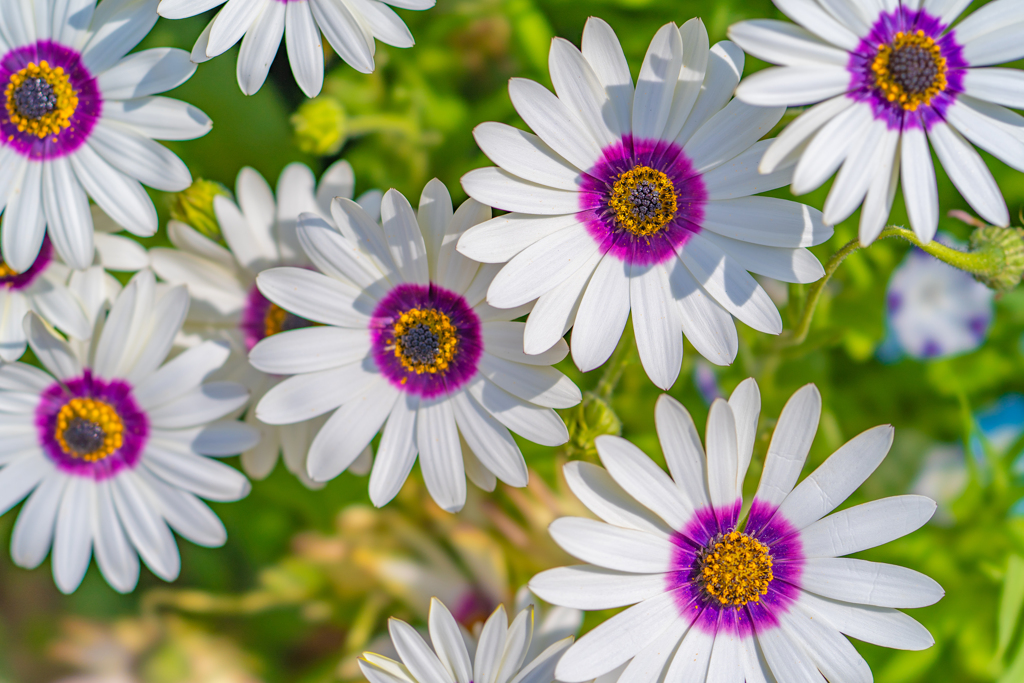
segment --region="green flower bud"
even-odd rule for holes
[[[219,241],[221,237],[221,230],[215,214],[213,203],[216,196],[232,197],[230,191],[220,183],[199,178],[188,188],[171,196],[170,215],[172,219],[186,224],[212,240]]]
[[[607,435],[621,435],[622,423],[608,403],[595,394],[589,392],[584,395],[582,403],[573,411],[568,420],[568,428],[570,436],[568,447],[571,454],[596,459],[596,453],[594,442],[598,436]]]
[[[338,153],[348,136],[348,129],[345,109],[338,101],[330,97],[322,96],[304,102],[290,118],[295,134],[297,147],[304,152],[318,156],[328,156]]]
[[[986,225],[976,229],[972,234],[970,240],[971,251],[980,254],[986,253],[991,255],[993,267],[974,272],[975,278],[996,291],[1005,291],[1015,288],[1021,281],[1024,274],[1024,228],[1004,228]]]

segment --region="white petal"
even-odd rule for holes
[[[450,397],[455,418],[459,431],[469,447],[485,468],[506,483],[513,486],[525,486],[528,480],[528,473],[525,461],[519,449],[507,428],[490,415],[486,410],[464,392],[458,392]]]
[[[371,345],[369,335],[366,330],[352,329],[325,326],[292,330],[273,335],[260,341],[250,352],[249,361],[256,368],[267,373],[285,375],[313,372],[351,364],[360,361],[369,354]]]
[[[92,523],[92,534],[97,564],[109,584],[121,593],[128,593],[136,587],[139,575],[140,565],[138,555],[129,542],[117,513],[109,482],[102,481],[95,484]]]
[[[97,76],[97,83],[105,100],[103,114],[107,115],[107,106],[117,100],[127,100],[144,97],[174,89],[188,80],[196,71],[196,64],[191,63],[188,51],[171,48],[156,48],[136,52],[119,61],[116,65]]]
[[[371,360],[367,359],[362,362],[315,372],[293,376],[281,382],[268,391],[256,406],[257,417],[266,424],[292,424],[310,419],[334,409],[350,401],[357,401],[363,393],[382,381],[379,371]]]
[[[802,551],[805,557],[836,557],[854,553],[884,544],[913,532],[925,524],[935,512],[936,503],[928,497],[912,495],[902,495],[869,502],[836,513],[817,521],[801,531],[800,536]]]
[[[754,19],[733,24],[728,30],[729,38],[751,55],[774,64],[791,65],[816,65],[827,64],[844,67],[849,58],[848,52],[833,47],[802,27],[786,22],[770,19]]]
[[[372,304],[360,290],[349,284],[303,268],[281,267],[261,272],[257,278],[257,284],[262,294],[283,309],[308,320],[346,328],[365,330]]]
[[[466,391],[490,414],[513,432],[529,440],[542,445],[553,446],[560,445],[568,441],[568,433],[562,420],[552,409],[537,406],[516,397],[481,376],[466,386]]]
[[[570,379],[557,370],[547,366],[539,366],[522,364],[495,357],[485,352],[479,361],[478,372],[489,380],[511,394],[536,405],[551,408],[568,408],[578,404],[582,398],[580,391]]]
[[[597,267],[583,296],[575,322],[571,348],[574,362],[584,372],[594,369],[608,360],[618,343],[630,311],[628,265],[607,254]]]
[[[939,122],[930,129],[929,138],[936,155],[952,182],[975,211],[984,219],[994,225],[1005,226],[1009,224],[1009,216],[1005,201],[990,171],[980,155],[955,129],[943,122]]]
[[[847,442],[792,491],[780,505],[778,513],[798,529],[802,529],[827,514],[853,493],[883,460],[892,444],[894,429],[888,425],[882,425],[868,430]]]
[[[95,483],[83,477],[70,477],[65,489],[57,519],[53,546],[52,569],[56,585],[62,593],[69,594],[75,591],[83,579],[91,557],[93,536],[92,527]]]
[[[403,281],[424,284],[429,283],[429,273],[425,246],[422,234],[411,206],[406,198],[395,190],[389,190],[384,196],[381,208],[384,231],[393,259],[401,274]]]
[[[1018,21],[989,31],[981,36],[963,44],[962,54],[965,61],[972,66],[984,66],[1019,60],[1024,54],[1024,50],[1019,41],[1014,40],[1014,36],[1018,36],[1024,25],[1024,21]],[[957,35],[959,41],[959,31]]]
[[[389,502],[397,495],[410,473],[417,456],[416,429],[417,410],[419,405],[419,398],[409,394],[400,394],[392,400],[389,414],[382,416],[378,413],[375,419],[386,420],[369,481],[369,496],[375,506],[381,507]]]
[[[850,72],[843,66],[798,65],[767,68],[747,77],[736,91],[736,98],[750,104],[763,107],[796,106],[814,104],[841,94],[849,90]]]
[[[1024,171],[1024,138],[1021,134],[1019,117],[1009,112],[1003,107],[967,96],[960,96],[945,113],[945,119],[971,142],[1018,171]]]
[[[650,642],[685,617],[681,616],[676,594],[672,592],[667,592],[638,604],[611,618],[583,636],[562,658],[556,670],[557,679],[569,683],[576,683],[592,679],[613,669],[638,653]]]
[[[469,289],[480,270],[480,264],[458,252],[457,245],[462,235],[473,226],[481,224],[489,220],[492,215],[491,208],[473,200],[467,200],[458,209],[447,224],[436,258],[437,275],[436,280],[441,286],[457,293],[464,293]]]
[[[565,104],[544,87],[534,81],[514,77],[509,83],[509,94],[517,113],[536,134],[559,155],[580,170],[589,170],[601,157],[600,146],[577,116],[573,114]]]
[[[82,147],[69,157],[78,179],[87,193],[105,213],[117,224],[133,234],[146,237],[154,235],[158,227],[158,219],[155,207],[145,190],[137,180],[114,168],[87,144]]]
[[[622,528],[594,520],[575,517],[560,517],[549,526],[549,534],[566,552],[585,562],[609,569],[639,574],[664,573],[670,569],[676,551],[674,545],[668,538],[638,530]]]
[[[685,634],[675,653],[670,653],[672,660],[666,672],[666,679],[683,683],[703,683],[707,680],[710,658],[714,647],[715,635],[706,633],[701,628],[690,628]]]
[[[830,176],[834,173],[845,159],[852,147],[856,147],[865,131],[874,121],[870,108],[866,105],[859,104],[845,109],[837,114],[814,135],[802,154],[794,172],[792,189],[795,194],[804,194],[817,188]]]
[[[861,243],[866,244],[875,239],[884,228],[888,220],[899,179],[899,173],[901,149],[899,135],[893,133],[879,151],[880,156],[873,162],[877,167],[870,181],[864,203],[861,210],[859,233]]]
[[[28,270],[37,257],[43,240],[46,222],[42,199],[42,174],[44,163],[29,162],[24,165],[10,185],[4,215],[4,226],[17,226],[17,230],[8,227],[0,232],[2,239],[0,246],[5,262],[20,273]]]
[[[121,366],[122,376],[133,384],[137,383],[154,373],[170,352],[176,336],[181,329],[189,308],[189,297],[185,286],[176,286],[165,292],[149,312],[152,322],[149,328],[145,346],[132,361]]]
[[[632,574],[603,569],[586,565],[580,565],[553,569],[539,573],[530,580],[530,590],[543,599],[551,603],[585,610],[608,609],[634,604],[663,593],[669,584],[665,574]]]
[[[112,235],[98,232],[93,235],[96,251],[101,265],[108,270],[127,272],[134,272],[150,265],[149,256],[144,247],[134,240],[118,235]]]
[[[554,215],[575,213],[583,209],[581,195],[576,191],[557,189],[522,179],[496,167],[489,167],[470,171],[461,180],[464,189],[471,197],[482,203],[502,210],[542,215]]]
[[[539,354],[559,343],[570,327],[574,324],[579,307],[592,275],[603,256],[599,250],[594,252],[586,262],[571,275],[558,285],[538,298],[529,315],[524,332],[523,349],[527,354]]]
[[[206,499],[218,501],[235,501],[244,497],[251,491],[251,486],[243,474],[223,463],[207,457],[196,455],[180,444],[150,442],[146,447],[142,462],[151,472],[170,485],[186,490]]]
[[[45,477],[24,504],[17,517],[11,537],[11,557],[15,564],[26,569],[33,569],[43,562],[50,548],[64,490],[69,478],[51,468],[51,474]]]
[[[486,352],[498,358],[517,363],[541,366],[552,365],[564,359],[568,352],[568,348],[564,340],[560,340],[545,351],[535,355],[527,355],[523,350],[523,338],[526,325],[520,322],[500,321],[483,323],[482,329]]]
[[[196,544],[206,547],[220,547],[227,541],[227,532],[223,524],[213,511],[193,494],[165,483],[160,479],[142,469],[137,471],[140,479],[144,480],[154,497],[154,502],[168,525],[183,537]]]
[[[153,426],[166,429],[197,426],[222,417],[244,406],[249,396],[248,391],[243,385],[232,382],[208,382],[149,412],[148,416]]]
[[[705,483],[707,479],[707,459],[693,420],[684,406],[671,396],[661,395],[657,401],[655,414],[657,434],[670,472],[676,485],[682,493],[687,504],[693,509],[707,508],[710,504],[710,497]]]
[[[313,481],[327,481],[337,476],[356,460],[380,428],[399,396],[398,392],[385,382],[378,380],[335,412],[319,432],[310,447],[307,463],[307,470]],[[374,468],[381,464],[379,457]],[[371,478],[371,500],[373,483]]]
[[[805,590],[832,599],[874,606],[903,608],[922,607],[933,604],[943,597],[944,592],[940,585],[925,575],[904,567],[893,565],[846,558],[809,558],[804,561],[800,577],[801,587]]]
[[[24,456],[0,468],[0,514],[8,510],[20,501],[51,473],[55,469],[45,457],[33,453],[32,455]]]
[[[674,92],[679,76],[683,53],[683,47],[679,32],[675,25],[671,23],[662,26],[652,40],[647,52],[638,77],[633,102],[632,123],[633,135],[640,139],[660,139],[665,129],[671,108]]]
[[[431,642],[438,658],[452,680],[456,683],[470,683],[473,675],[472,665],[462,638],[459,626],[447,608],[436,598],[431,598],[428,621]]]
[[[938,224],[938,194],[932,157],[925,132],[919,128],[911,128],[904,131],[901,140],[901,177],[904,197],[910,222],[919,238],[927,242],[934,237]]]
[[[771,130],[782,117],[785,111],[785,107],[753,106],[734,99],[699,128],[686,143],[684,150],[691,160],[696,171],[703,172],[716,167],[738,156]]]
[[[480,148],[490,159],[504,170],[520,178],[540,185],[563,190],[574,191],[580,187],[583,177],[577,169],[568,163],[537,136],[502,123],[488,122],[477,126],[472,132]]]
[[[324,76],[324,54],[320,33],[307,2],[294,2],[286,4],[285,38],[289,62],[297,83],[307,97],[316,97],[321,92]]]
[[[701,94],[710,56],[709,39],[706,28],[700,18],[693,18],[680,25],[679,32],[683,47],[682,62],[667,123],[662,137],[666,140],[675,139],[684,128],[697,100]]]
[[[387,294],[388,288],[386,278],[372,257],[360,250],[357,243],[347,239],[323,219],[312,214],[302,214],[299,220],[297,232],[302,249],[317,268],[335,279],[355,284],[359,288],[366,290],[365,294],[378,300]],[[371,312],[370,305],[367,301],[361,308],[367,315]],[[366,295],[359,300],[366,301]],[[349,200],[340,200],[343,204]]]
[[[445,236],[448,231],[454,217],[451,195],[444,183],[435,177],[425,185],[421,193],[416,216],[419,227],[423,234],[429,266],[429,273],[431,281],[437,281],[441,273],[438,267],[438,260]],[[488,125],[483,123],[481,127]]]
[[[464,506],[466,498],[466,481],[462,453],[452,406],[445,396],[438,399],[421,401],[416,420],[416,441],[420,456],[420,465],[428,491],[440,507],[450,512],[456,512]]]
[[[407,624],[397,619],[391,618],[388,623],[389,633],[403,663],[407,668],[418,683],[450,683],[451,679],[438,658],[417,631]]]
[[[730,41],[720,41],[711,47],[707,57],[708,61],[700,92],[684,124],[675,137],[675,143],[682,145],[708,120],[725,106],[732,97],[744,68],[744,52]]]
[[[760,172],[767,173],[788,167],[796,163],[804,147],[804,143],[813,135],[842,112],[854,104],[854,100],[844,96],[839,96],[820,103],[808,109],[795,118],[773,141],[760,162]]]
[[[723,399],[717,399],[711,406],[707,422],[706,437],[708,472],[708,483],[711,503],[716,509],[733,507],[741,497],[741,491],[737,486],[739,463],[736,424],[732,409],[729,403]]]
[[[367,27],[363,26],[359,20],[342,0],[309,0],[313,16],[324,36],[341,59],[361,73],[370,73],[374,70],[373,39]]]
[[[25,332],[33,352],[42,364],[54,375],[59,379],[69,379],[81,376],[82,372],[81,364],[69,345],[58,337],[54,335],[39,316],[33,312],[24,317]]]
[[[120,60],[150,32],[157,20],[156,8],[157,0],[144,0],[140,2],[109,2],[97,6],[92,18],[91,26],[95,27],[81,52],[83,63],[91,73],[97,74],[105,71]]]
[[[661,265],[645,266],[632,264],[630,281],[630,306],[633,317],[634,333],[641,362],[645,370],[657,387],[667,390],[674,384],[681,367],[683,352],[683,346],[680,314],[673,295],[666,270]]]
[[[659,516],[673,529],[682,529],[690,519],[694,511],[692,502],[686,499],[665,472],[638,448],[621,437],[603,435],[594,440],[602,463],[616,482],[632,497]]]
[[[823,222],[833,225],[847,219],[861,203],[875,174],[880,173],[887,178],[891,163],[883,165],[880,158],[884,150],[890,146],[894,147],[898,141],[899,131],[889,131],[885,121],[876,118],[863,130],[856,143],[851,149],[833,183],[823,209]],[[892,160],[892,151],[887,156]]]
[[[821,620],[806,612],[798,602],[793,609],[784,613],[779,619],[782,630],[804,647],[814,664],[827,679],[839,683],[872,683],[873,679],[870,668],[864,659],[854,648],[850,642],[837,631]]]
[[[793,641],[790,635],[780,628],[757,630],[757,639],[770,669],[776,680],[781,680],[790,683],[821,683],[825,680],[802,646]]]
[[[150,410],[177,398],[192,390],[212,373],[223,365],[230,353],[230,349],[225,342],[206,341],[183,352],[164,365],[157,371],[137,384],[133,392],[135,398],[144,409]]]
[[[789,167],[766,174],[759,173],[759,166],[766,150],[773,144],[774,139],[757,141],[745,151],[732,159],[701,175],[709,200],[719,200],[743,197],[783,187],[791,182],[793,169]]]
[[[95,127],[89,141],[89,145],[112,166],[138,181],[155,189],[170,192],[182,191],[192,183],[191,175],[183,162],[165,147],[142,135],[126,125],[111,121],[101,120]]]
[[[703,228],[730,238],[767,246],[792,248],[813,246],[827,241],[833,234],[832,226],[824,225],[820,211],[798,202],[768,197],[744,197],[742,198],[708,202],[704,208]]]
[[[777,422],[765,459],[765,466],[754,498],[772,507],[780,504],[793,489],[799,477],[817,430],[821,409],[821,396],[815,384],[808,384],[796,392],[786,403]]]
[[[495,674],[500,662],[508,630],[507,616],[503,605],[499,605],[486,621],[480,634],[474,661],[474,680],[483,683],[494,683]]]
[[[199,109],[185,102],[165,97],[145,97],[131,100],[105,102],[104,107],[104,119],[125,124],[147,137],[162,140],[190,140],[203,136],[212,129],[211,119]]]
[[[111,479],[111,490],[119,518],[130,541],[148,567],[159,577],[168,581],[174,580],[180,572],[180,557],[173,536],[164,521],[149,503],[153,498],[150,489],[137,475],[128,472]]]
[[[48,233],[61,259],[72,268],[83,269],[91,265],[94,256],[93,227],[86,193],[74,174],[70,161],[66,158],[49,159],[43,166],[42,187],[42,197],[48,225]]]
[[[617,143],[621,137],[621,126],[608,92],[583,54],[570,41],[556,37],[552,42],[549,54],[549,70],[555,91],[561,101],[582,121],[597,143],[603,148]]]
[[[734,319],[696,280],[682,262],[677,259],[671,264],[670,279],[673,295],[679,308],[682,327],[684,335],[701,355],[717,365],[728,365],[732,363],[738,351],[738,338]]]
[[[398,269],[389,248],[382,228],[372,216],[358,203],[343,197],[337,197],[330,203],[330,213],[342,235],[356,244],[369,254],[376,269],[362,267],[368,272],[379,276],[374,270],[384,273],[395,273]],[[323,231],[324,226],[314,222]],[[345,261],[338,261],[339,266]],[[326,231],[324,235],[331,235]],[[346,273],[349,267],[345,266]]]
[[[851,637],[884,647],[908,650],[922,650],[932,646],[935,641],[924,627],[912,618],[894,609],[840,602],[818,596],[804,591],[800,595],[800,605],[837,630]]]
[[[512,308],[526,303],[552,290],[579,269],[600,248],[582,224],[574,223],[569,226],[542,238],[515,256],[495,277],[488,290],[488,303],[499,308]]]
[[[247,95],[252,95],[261,88],[269,72],[271,64],[276,56],[285,30],[286,4],[270,1],[264,5],[262,11],[245,34],[237,60],[236,71],[237,79],[242,92]]]
[[[971,68],[964,70],[964,78],[963,82],[964,92],[969,96],[997,104],[1017,109],[1024,109],[1024,73],[1018,69],[1006,68]],[[961,24],[957,29],[957,36],[960,37]],[[971,17],[978,15],[976,11]]]
[[[719,235],[709,231],[703,236],[729,255],[745,270],[785,282],[800,283],[809,283],[819,280],[824,274],[824,268],[814,255],[805,248],[790,248],[765,246],[737,240]]]
[[[582,53],[609,95],[614,112],[607,120],[614,133],[620,137],[631,132],[632,102],[634,91],[632,77],[619,40],[608,23],[598,17],[589,17],[584,27],[581,45]]]
[[[777,308],[757,282],[730,256],[700,234],[692,234],[689,240],[679,250],[679,258],[698,282],[727,310],[740,320],[756,330],[770,334],[779,334],[782,330],[782,320]]]
[[[739,457],[739,464],[737,474],[737,491],[742,494],[744,481],[752,456],[753,449],[757,434],[757,427],[760,414],[761,400],[759,389],[756,381],[752,378],[748,378],[739,384],[728,399],[729,404],[733,411],[737,429],[737,449]]]

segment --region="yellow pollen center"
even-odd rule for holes
[[[446,314],[435,309],[421,309],[413,308],[402,313],[393,325],[394,354],[406,370],[419,374],[428,373],[433,374],[447,370],[457,353],[459,341],[456,328]]]
[[[17,127],[19,132],[26,132],[41,139],[51,135],[55,136],[71,125],[70,120],[79,103],[77,94],[71,85],[69,77],[62,67],[51,68],[47,61],[43,60],[38,63],[31,62],[24,68],[11,75],[5,90],[6,109],[9,120]],[[52,98],[50,105],[39,110],[46,113],[25,112],[19,102],[29,101],[21,91],[23,87],[33,87],[38,85],[46,90],[46,96]],[[35,96],[31,99],[38,100],[40,96]],[[34,102],[34,106],[38,106],[39,102]]]
[[[123,444],[124,424],[114,408],[105,402],[88,398],[73,398],[61,408],[58,413],[54,437],[59,444],[63,452],[74,458],[92,462],[100,461],[117,451]]]
[[[20,274],[12,268],[6,263],[0,260],[0,280],[15,277]]]
[[[947,88],[947,63],[938,44],[922,30],[914,32],[897,32],[891,44],[880,44],[871,68],[874,73],[875,86],[888,101],[900,105],[905,111],[916,111],[920,105],[929,105],[932,99]]]
[[[743,533],[733,531],[722,536],[705,550],[701,558],[700,581],[706,593],[721,604],[740,607],[749,602],[758,602],[761,595],[765,595],[773,579],[772,558],[766,545]]]
[[[319,323],[314,323],[291,313],[271,302],[264,317],[264,337],[269,337],[282,332],[306,327],[319,325]]]
[[[637,166],[621,174],[616,179],[607,205],[614,214],[617,226],[637,236],[649,236],[658,233],[674,218],[677,210],[677,196],[672,181],[662,172],[646,166]]]

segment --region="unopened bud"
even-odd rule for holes
[[[603,435],[621,435],[622,423],[608,403],[595,394],[587,392],[584,396],[582,403],[571,414],[568,421],[568,428],[570,436],[569,447],[570,452],[577,457],[582,456],[592,459],[597,455],[594,443],[596,438]]]
[[[974,271],[975,278],[996,291],[1005,291],[1015,288],[1021,281],[1024,274],[1024,228],[1004,228],[986,225],[976,229],[972,234],[970,240],[971,251],[975,253],[989,253],[994,266],[983,271]]]
[[[172,219],[186,224],[212,240],[219,241],[221,237],[221,230],[215,214],[213,205],[215,196],[225,196],[230,198],[231,194],[227,188],[220,183],[199,178],[195,180],[191,186],[182,192],[175,193],[172,197],[170,209],[170,215]]]
[[[324,95],[304,102],[290,118],[295,133],[296,145],[304,152],[318,156],[329,156],[339,152],[347,137],[346,113],[344,107],[335,99]]]

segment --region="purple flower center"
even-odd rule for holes
[[[433,284],[428,285],[403,284],[394,288],[376,307],[370,322],[373,344],[373,357],[379,368],[392,384],[403,391],[427,398],[457,390],[474,376],[483,346],[479,318],[462,296]]]
[[[963,89],[963,67],[968,66],[952,33],[944,34],[947,25],[924,10],[914,10],[901,6],[891,13],[882,13],[869,32],[851,54],[847,67],[851,74],[849,98],[870,103],[876,118],[886,121],[890,129],[900,129],[904,126],[930,126],[939,119]]]
[[[644,265],[660,263],[668,259],[688,240],[690,235],[700,231],[707,194],[702,179],[678,144],[660,140],[640,140],[627,135],[620,142],[605,149],[601,159],[583,178],[580,217],[604,253],[611,253],[622,261]]]
[[[132,468],[137,465],[148,436],[148,418],[135,401],[129,384],[121,380],[106,381],[93,376],[89,369],[81,377],[53,384],[42,393],[36,410],[35,419],[39,441],[44,452],[58,468],[69,474],[101,480],[113,476],[124,468]]]
[[[0,81],[4,102],[0,110],[0,144],[9,145],[24,157],[35,160],[58,158],[74,152],[88,139],[101,115],[103,100],[95,79],[81,61],[80,54],[75,50],[51,41],[39,41],[33,44],[16,48],[0,58]]]
[[[254,284],[250,291],[239,322],[239,327],[243,334],[247,350],[251,350],[258,342],[265,338],[281,332],[309,327],[317,324],[290,312],[269,301],[258,289]]]
[[[40,251],[32,265],[25,272],[19,272],[10,267],[0,256],[0,288],[5,288],[11,290],[22,290],[28,288],[46,269],[52,261],[52,246],[48,238],[44,238]]]

